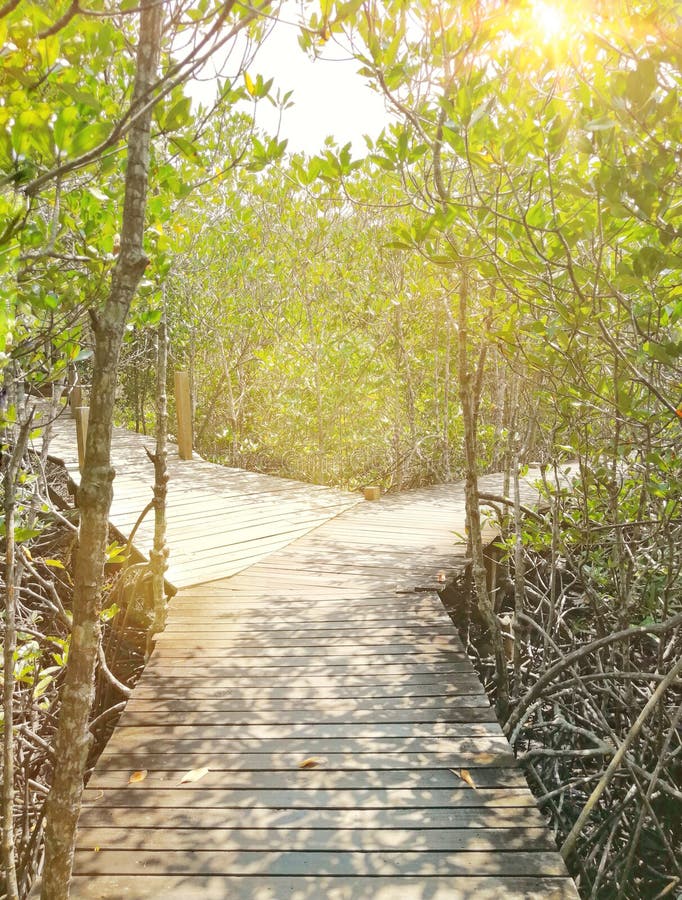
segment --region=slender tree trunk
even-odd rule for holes
[[[42,434],[42,438],[40,460],[40,467],[43,478],[43,488],[45,497],[49,497],[49,486],[46,474],[50,445],[52,437],[54,422],[59,411],[61,398],[64,391],[64,383],[62,377],[58,380],[53,382],[51,388],[51,398],[48,411],[44,415],[44,423]]]
[[[451,356],[451,323],[447,313],[444,322],[445,337],[444,360],[443,389],[443,406],[442,423],[443,445],[443,457],[444,473],[446,481],[450,481],[452,477],[449,440],[450,424],[449,406],[450,402],[450,378]]]
[[[148,262],[143,252],[143,240],[148,182],[151,112],[150,108],[137,118],[129,134],[120,255],[113,273],[110,294],[101,312],[91,313],[96,343],[86,456],[78,497],[81,518],[75,576],[72,636],[54,757],[58,760],[46,809],[46,852],[42,891],[42,900],[67,900],[72,869],[76,828],[82,797],[84,772],[90,744],[88,724],[94,692],[94,678],[100,640],[101,585],[114,473],[110,458],[112,424],[119,353],[131,302]],[[164,5],[154,0],[142,0],[136,77],[132,101],[141,105],[148,101],[157,75]]]
[[[2,811],[2,860],[5,878],[5,896],[10,900],[19,900],[15,851],[14,818],[14,657],[16,646],[16,600],[18,576],[16,561],[16,547],[14,535],[17,478],[26,449],[33,415],[20,427],[13,449],[9,449],[5,461],[3,477],[5,529],[5,557],[4,576],[5,580],[3,708],[4,716],[3,744]]]
[[[156,447],[152,460],[155,472],[154,495],[155,526],[154,533],[154,544],[150,555],[152,575],[152,590],[154,609],[154,618],[152,626],[148,633],[147,657],[151,651],[150,643],[152,636],[162,631],[165,626],[166,610],[164,576],[167,568],[168,550],[166,542],[166,506],[168,475],[167,466],[167,396],[166,391],[168,343],[165,314],[159,325],[157,338],[156,433]]]
[[[316,415],[316,441],[321,465],[325,447],[324,411],[323,404],[321,374],[320,350],[318,334],[315,325],[312,308],[312,302],[308,296],[304,294],[304,301],[312,354],[314,380]]]
[[[522,640],[524,629],[521,622],[521,617],[524,611],[525,581],[525,569],[523,551],[521,502],[520,493],[520,449],[517,445],[514,457],[514,470],[513,474],[514,492],[514,533],[515,537],[514,546],[514,619],[513,624],[514,646],[513,659],[514,667],[513,700],[517,700],[520,692],[520,677],[522,658]]]
[[[219,346],[223,368],[228,404],[228,413],[232,432],[231,441],[231,451],[232,455],[230,464],[234,466],[239,465],[239,437],[238,433],[239,425],[237,409],[232,382],[232,375],[228,361],[222,337],[218,334],[217,341]]]
[[[465,490],[466,517],[469,543],[472,561],[472,572],[479,611],[489,631],[494,650],[499,710],[505,717],[508,704],[509,689],[503,640],[499,621],[494,611],[488,591],[479,507],[476,421],[477,399],[475,395],[476,386],[480,383],[471,373],[468,355],[468,332],[469,275],[463,269],[460,274],[458,328],[458,376],[464,428]]]

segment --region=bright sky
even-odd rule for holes
[[[365,155],[364,133],[376,138],[388,120],[383,100],[357,72],[359,65],[332,40],[324,46],[321,58],[313,60],[298,45],[298,27],[280,20],[275,26],[248,69],[252,80],[260,73],[265,80],[275,78],[271,92],[274,96],[278,88],[282,95],[289,90],[294,90],[291,100],[295,105],[284,111],[280,131],[280,139],[287,138],[289,152],[304,151],[312,155],[319,151],[328,135],[332,135],[341,146],[350,141],[356,156]],[[274,134],[278,123],[278,111],[266,100],[260,100],[257,109],[257,125]],[[189,86],[190,95],[207,100],[215,90],[211,82]],[[287,15],[285,10],[284,18],[294,21],[295,13]]]
[[[368,86],[364,78],[356,72],[360,65],[332,41],[323,48],[323,58],[312,60],[298,45],[297,28],[279,22],[256,58],[253,68],[264,76],[276,78],[273,87],[279,86],[283,92],[293,88],[294,107],[285,112],[282,125],[282,136],[289,138],[289,150],[302,150],[312,153],[318,151],[327,135],[333,135],[341,145],[351,140],[357,153],[365,151],[364,133],[377,138],[387,119],[382,98]],[[271,121],[261,120],[261,124],[276,128],[276,116],[272,115]],[[275,112],[269,103],[264,103],[262,113]]]

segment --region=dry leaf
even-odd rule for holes
[[[146,778],[149,770],[139,770],[134,772],[130,775],[128,783],[130,784],[144,781]]]
[[[445,583],[447,579],[446,578],[446,573],[443,571],[439,571],[437,574],[437,581],[440,583]]]
[[[319,761],[314,758],[307,758],[298,764],[298,769],[306,769],[313,768],[319,765]]]
[[[450,771],[466,783],[473,789],[475,790],[477,789],[473,779],[469,771],[465,769],[450,769]]]
[[[181,784],[186,783],[195,782],[199,780],[205,776],[210,771],[208,767],[204,767],[200,768],[194,769],[186,773],[181,779],[179,783]]]

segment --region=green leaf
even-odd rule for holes
[[[180,135],[175,135],[170,138],[170,143],[178,148],[184,156],[201,165],[201,159],[196,145],[191,141]]]
[[[54,675],[48,675],[41,678],[34,687],[33,694],[34,699],[36,699],[43,695],[49,686],[54,680]]]
[[[626,86],[626,96],[635,106],[640,107],[648,100],[655,90],[657,85],[657,67],[655,61],[650,58],[646,58],[639,61],[635,70],[629,73]]]
[[[75,134],[73,140],[70,150],[72,156],[80,156],[90,151],[106,140],[110,132],[110,128],[108,124],[100,122],[97,122],[87,125]]]
[[[593,120],[585,124],[584,129],[590,132],[598,132],[612,130],[615,126],[615,122],[605,116]]]
[[[548,218],[548,208],[544,199],[531,206],[526,215],[526,221],[528,225],[534,228],[541,228],[546,226]]]
[[[187,124],[190,118],[191,106],[191,98],[183,96],[173,104],[163,120],[163,126],[164,131],[173,131]]]
[[[19,526],[14,529],[14,537],[16,543],[22,543],[40,535],[42,531],[32,528]]]

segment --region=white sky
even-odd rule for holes
[[[355,156],[365,155],[366,149],[363,134],[376,138],[388,121],[383,100],[357,72],[359,65],[331,39],[322,50],[322,58],[312,59],[298,45],[298,27],[280,20],[274,27],[247,70],[254,81],[259,73],[265,79],[274,78],[271,92],[274,97],[278,88],[281,94],[293,89],[293,107],[284,111],[279,136],[288,139],[288,152],[304,151],[313,155],[320,150],[327,136],[332,135],[341,146],[351,141]],[[265,99],[258,102],[256,123],[267,132],[275,133],[278,122],[278,111]],[[205,82],[187,86],[192,97],[208,100],[214,93],[213,83]],[[285,10],[284,18],[294,20],[296,13]]]

